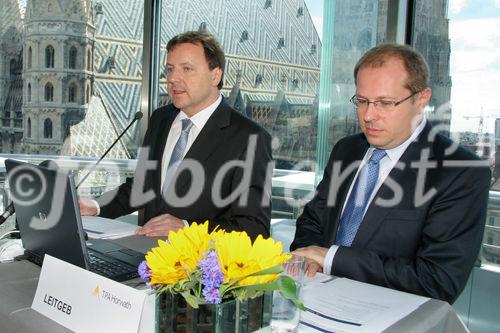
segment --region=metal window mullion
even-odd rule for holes
[[[331,85],[333,72],[334,22],[335,16],[335,0],[325,0],[324,3],[323,18],[324,16],[323,25],[320,69],[320,83],[319,96],[318,119],[317,130],[315,184],[318,184],[321,179],[324,169],[328,160],[329,152],[329,121],[331,117],[331,101],[332,89]]]
[[[411,31],[412,27],[407,25],[412,21],[407,19],[408,15],[409,7],[413,8],[410,4],[411,0],[388,0],[387,7],[387,16],[386,39],[387,42],[393,42],[402,44],[406,44],[407,35],[409,30]]]
[[[160,34],[161,14],[162,0],[144,0],[144,20],[143,43],[143,72],[141,92],[141,104],[140,108],[144,115],[140,122],[140,132],[139,139],[142,140],[147,129],[152,111],[158,106],[159,78],[159,70],[160,66],[159,62],[160,56]]]

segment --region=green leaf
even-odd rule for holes
[[[290,277],[285,275],[281,275],[279,279],[279,290],[282,295],[286,298],[292,301],[299,309],[304,310],[305,310],[305,308],[303,304],[297,297],[297,291],[296,282]]]
[[[263,284],[256,284],[252,285],[238,286],[240,288],[253,291],[272,291],[280,289],[280,286],[279,279],[275,280],[275,281]]]
[[[271,274],[277,274],[281,272],[282,270],[282,266],[280,265],[276,265],[278,266],[271,267],[249,275],[250,276],[264,275]]]
[[[264,291],[252,290],[247,289],[243,288],[241,288],[233,291],[233,297],[240,301],[246,301],[244,300],[255,298],[264,294]]]
[[[281,272],[283,270],[282,269],[281,265],[277,265],[263,270],[242,276],[232,279],[228,282],[228,285],[233,285],[237,282],[247,277],[252,276],[264,275],[271,274],[277,274]]]
[[[277,280],[279,285],[279,289],[283,296],[289,299],[295,298],[296,297],[297,289],[295,281],[290,277],[285,275],[283,275]]]
[[[182,292],[181,294],[189,305],[193,308],[197,309],[199,306],[198,299],[189,292],[185,291],[187,292]]]

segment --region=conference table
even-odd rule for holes
[[[0,264],[0,329],[1,333],[20,332],[44,332],[59,333],[71,331],[31,309],[31,305],[36,291],[40,271],[40,267],[28,261],[15,261]],[[445,302],[431,299],[383,332],[468,332],[451,306]],[[140,252],[147,252],[151,247],[156,246],[156,240],[138,236],[130,236],[114,241]],[[61,276],[59,283],[72,283]],[[263,328],[258,332],[270,332],[269,328]],[[135,286],[138,281],[131,281],[128,285]]]

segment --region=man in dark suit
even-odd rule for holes
[[[361,133],[341,139],[334,147],[315,196],[305,207],[296,224],[296,234],[290,249],[309,259],[308,274],[313,275],[318,271],[399,290],[453,302],[464,287],[478,254],[483,234],[491,170],[477,156],[438,133],[424,118],[424,109],[431,97],[431,89],[427,87],[428,67],[421,55],[411,47],[394,44],[383,44],[368,51],[358,62],[354,71],[356,93],[351,100],[356,107]]]
[[[217,227],[228,230],[246,231],[253,240],[258,235],[270,236],[270,177],[272,172],[271,137],[263,128],[228,106],[219,91],[222,87],[225,59],[223,51],[214,37],[206,32],[193,31],[181,34],[171,39],[167,45],[167,74],[168,92],[173,104],[155,110],[149,122],[149,126],[138,160],[138,165],[134,178],[129,179],[116,190],[106,193],[95,201],[80,199],[81,215],[98,215],[113,218],[130,213],[143,207],[146,222],[137,234],[149,236],[164,236],[194,221],[203,222],[208,219],[211,230]]]

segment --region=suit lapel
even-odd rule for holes
[[[193,159],[203,164],[213,153],[216,149],[224,146],[224,137],[222,134],[222,129],[230,125],[230,116],[231,110],[223,100],[208,120],[188,151],[183,159]],[[190,184],[191,177],[186,173],[181,173],[176,183],[176,190],[182,189],[185,186]]]
[[[388,184],[387,186],[387,179],[391,179],[402,188],[403,194],[402,201],[409,200],[414,200],[413,193],[409,192],[408,189],[414,189],[417,176],[417,169],[412,168],[412,162],[419,161],[421,153],[425,148],[431,148],[427,139],[430,128],[428,122],[426,126],[419,136],[417,140],[410,144],[403,154],[398,162],[404,167],[402,169],[395,167],[390,172],[386,181],[380,187],[369,206],[352,244],[353,247],[364,247],[369,241],[374,234],[380,227],[388,213],[393,209],[398,207],[397,204],[391,207],[384,207],[376,204],[377,199],[383,199],[387,200],[394,197],[394,192]],[[429,158],[433,158],[431,149]]]
[[[336,236],[344,204],[347,199],[348,192],[355,175],[358,168],[355,168],[344,181],[340,182],[337,192],[337,199],[335,203],[335,206],[328,210],[327,221],[333,221],[327,225],[333,228],[325,233],[326,240],[326,244],[331,245],[335,243]],[[340,156],[335,158],[334,161],[342,161],[341,173],[345,172],[347,168],[355,163],[360,163],[369,147],[368,143],[364,138],[364,136],[360,136],[360,140],[355,144],[351,146],[346,156]],[[335,181],[336,177],[331,180]],[[334,184],[329,186],[336,186]]]
[[[152,133],[151,141],[151,145],[150,160],[157,161],[158,165],[156,169],[156,173],[157,177],[151,177],[157,180],[152,179],[150,180],[155,182],[152,186],[156,193],[161,193],[161,174],[162,170],[161,165],[166,144],[167,138],[174,120],[180,111],[176,108],[172,109],[168,108],[163,112],[164,116],[160,120],[160,125],[156,128],[158,128],[158,133]]]

